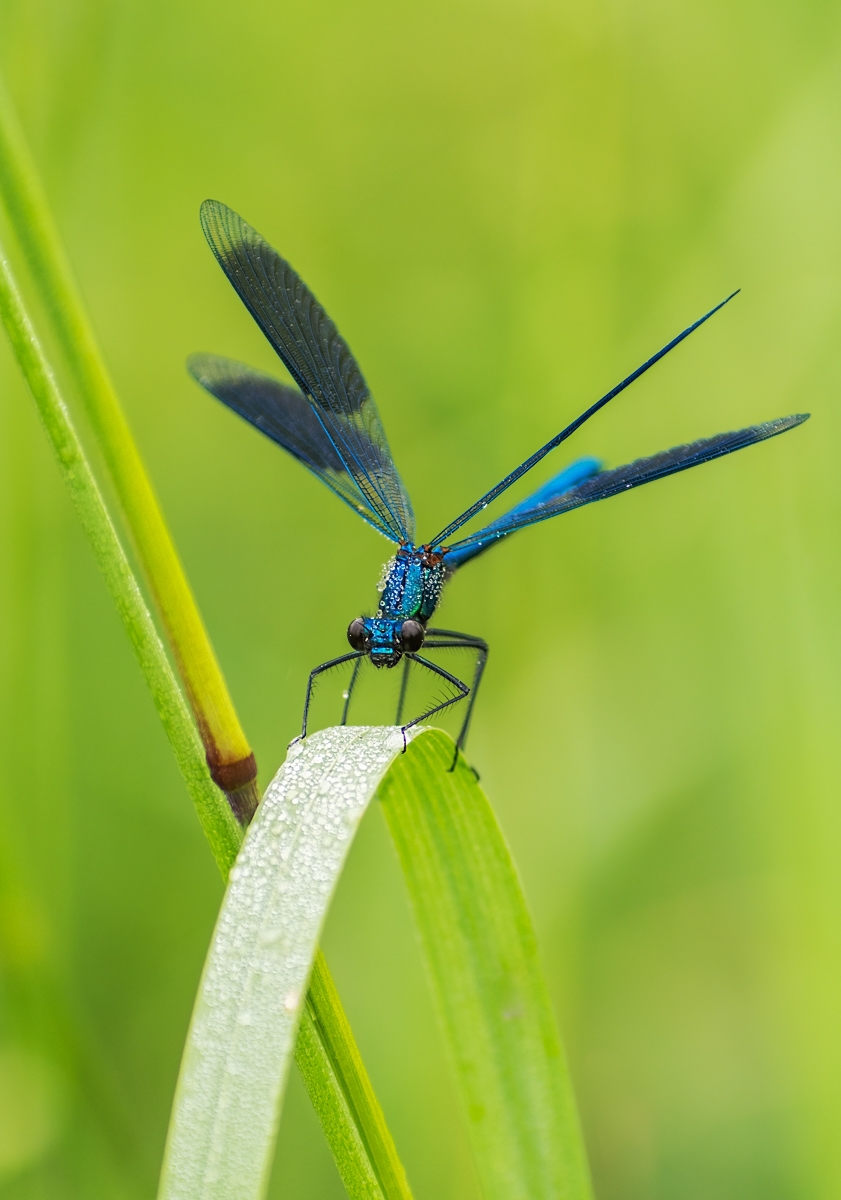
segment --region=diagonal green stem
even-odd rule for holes
[[[213,779],[225,792],[243,824],[250,820],[259,798],[256,786],[256,766],[151,483],[128,426],[83,303],[36,170],[7,93],[0,82],[0,188],[12,226],[31,267],[33,277],[69,365],[94,430],[150,588],[158,608],[197,721]]]
[[[213,784],[205,763],[200,740],[142,595],[106,507],[48,363],[25,309],[4,249],[0,245],[0,315],[17,360],[35,400],[73,502],[133,648],[188,789],[221,870],[226,874],[243,834],[221,793]]]
[[[144,675],[202,825],[223,876],[226,880],[243,838],[243,831],[210,776],[200,741],[185,702],[44,353],[27,314],[5,252],[0,245],[0,314],[17,360],[35,400],[70,494]],[[409,1192],[398,1184],[405,1176],[324,960],[319,953],[296,1047],[296,1060],[335,1156],[341,1154],[347,1142],[356,1139],[367,1149],[375,1177],[384,1182],[383,1200],[406,1200]]]
[[[313,963],[306,1004],[296,1046],[296,1061],[307,1082],[310,1098],[326,1132],[332,1125],[333,1133],[327,1136],[334,1148],[346,1143],[348,1134],[358,1130],[363,1152],[367,1155],[383,1195],[390,1200],[411,1200],[411,1191],[389,1129],[363,1063],[323,954],[319,948]],[[347,1110],[347,1115],[335,1104],[336,1089],[341,1091]],[[321,1078],[321,1086],[316,1090],[311,1081]]]

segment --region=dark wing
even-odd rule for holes
[[[489,525],[450,547],[444,557],[444,566],[454,569],[486,549],[497,540],[523,527],[701,464],[782,433],[804,422],[810,414],[798,414],[734,432],[721,434],[677,447],[614,469],[596,474],[578,485],[541,501],[539,492]]]
[[[435,549],[448,541],[453,534],[529,471],[549,453],[567,439],[606,405],[656,364],[729,302],[739,293],[735,292],[690,325],[593,404],[497,484],[482,496],[431,540],[428,547]]]
[[[361,500],[376,518],[371,521],[396,542],[414,540],[414,520],[411,503],[395,468],[376,406],[352,353],[327,314],[291,266],[243,219],[219,201],[206,200],[201,207],[201,222],[208,241],[223,270],[305,396],[333,445],[347,475],[353,480]]]
[[[354,480],[348,473],[335,447],[309,402],[298,389],[284,385],[275,379],[244,364],[211,354],[195,354],[188,359],[187,367],[194,379],[213,395],[304,464],[360,515],[388,538],[392,533],[382,526],[369,506],[363,500]]]

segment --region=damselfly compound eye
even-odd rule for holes
[[[422,625],[418,622],[410,619],[403,622],[401,629],[401,640],[404,651],[413,652],[420,650],[424,643],[425,631]]]
[[[350,624],[347,631],[347,639],[353,649],[362,651],[365,647],[365,626],[362,618],[356,618]]]

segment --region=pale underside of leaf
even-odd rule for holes
[[[356,828],[387,766],[404,748],[399,729],[329,728],[296,745],[267,791],[233,869],[205,965],[181,1067],[159,1193],[160,1200],[256,1200],[265,1193],[272,1162],[283,1091],[321,928]],[[411,1196],[405,1181],[377,1180],[364,1147],[348,1142],[336,1162],[352,1200],[382,1200],[383,1196]],[[308,1012],[301,1027],[306,1036],[312,1021]]]

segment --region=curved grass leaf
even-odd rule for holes
[[[318,733],[294,750],[268,791],[237,860],[204,971],[176,1094],[159,1200],[256,1200],[264,1194],[271,1166],[283,1088],[300,1014],[299,1057],[310,1046],[330,1089],[329,1031],[315,1030],[313,1014],[303,1000],[321,926],[358,822],[376,789],[401,860],[461,1094],[483,1189],[489,1200],[590,1200],[591,1188],[573,1095],[524,899],[507,848],[487,800],[463,759],[451,774],[453,742],[438,730],[419,731],[404,756],[398,730],[339,728]],[[351,1200],[411,1196],[382,1121],[379,1147],[346,1136],[330,1142]],[[350,1115],[359,1098],[345,1091]],[[341,1130],[360,1128],[347,1119]]]
[[[592,1194],[573,1094],[523,894],[507,847],[485,795],[463,758],[450,774],[454,744],[445,733],[433,729],[416,738],[387,774],[378,792],[401,861],[438,1008],[456,1075],[484,1194],[490,1200],[587,1200]]]
[[[268,789],[234,866],[207,958],[186,1045],[173,1110],[158,1200],[256,1200],[264,1194],[271,1166],[284,1084],[302,1011],[306,1007],[300,1053],[313,1052],[319,1069],[329,1073],[333,1065],[324,1061],[321,1048],[331,1044],[329,1029],[318,1039],[307,995],[307,985],[326,912],[356,828],[386,768],[404,747],[399,729],[329,728],[297,745]],[[345,1120],[331,1144],[342,1179],[352,1200],[409,1200],[411,1195],[381,1114],[374,1144],[364,1145],[353,1120]],[[344,1093],[350,1116],[361,1097]],[[363,1100],[377,1105],[372,1092]]]

